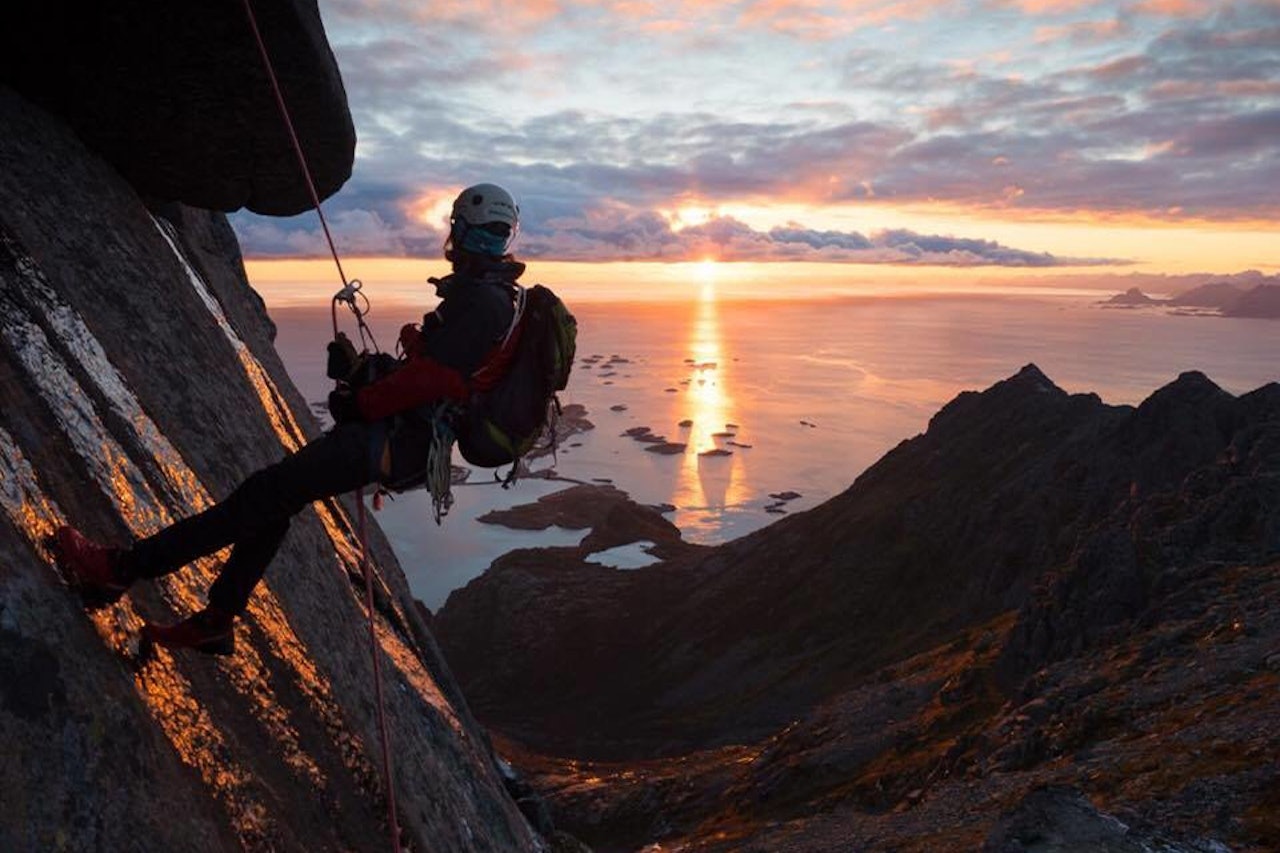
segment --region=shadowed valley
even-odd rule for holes
[[[571,549],[517,551],[451,597],[434,623],[472,706],[552,800],[554,816],[603,849],[631,849],[657,841],[667,849],[977,849],[988,837],[999,848],[997,820],[1035,788],[1052,783],[1046,815],[1089,807],[1079,793],[1175,840],[1219,839],[1239,849],[1263,849],[1277,841],[1274,804],[1279,618],[1275,610],[1280,552],[1280,386],[1272,384],[1235,398],[1198,373],[1186,373],[1135,407],[1106,405],[1093,394],[1066,394],[1032,365],[985,391],[963,393],[934,416],[926,433],[902,443],[829,502],[716,549],[683,545],[652,510],[622,504],[616,493],[557,495],[532,515],[578,520],[610,544],[641,539],[662,543],[664,563],[630,572],[581,563],[602,541]]]

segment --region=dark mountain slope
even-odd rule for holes
[[[570,550],[519,552],[450,598],[436,625],[482,720],[502,734],[504,749],[550,799],[556,819],[603,850],[633,850],[653,842],[683,850],[1030,850],[1051,837],[1064,849],[1273,850],[1280,841],[1275,757],[1280,735],[1280,386],[1272,384],[1235,398],[1198,373],[1185,373],[1135,408],[1105,406],[1093,395],[1067,395],[1031,367],[981,393],[963,393],[934,418],[926,433],[896,447],[839,497],[733,543],[631,572],[589,571]],[[591,589],[580,609],[566,590]]]
[[[436,624],[470,699],[488,724],[543,747],[617,756],[735,741],[773,731],[809,706],[889,664],[924,650],[1030,601],[1041,580],[1079,557],[1087,561],[1086,536],[1105,523],[1123,525],[1135,506],[1146,506],[1259,431],[1273,429],[1269,390],[1235,399],[1198,373],[1186,373],[1136,408],[1104,405],[1095,395],[1068,395],[1030,366],[982,393],[964,392],[935,415],[926,433],[899,445],[833,500],[699,557],[644,570],[615,584],[618,598],[594,594],[589,607],[617,615],[597,631],[578,640],[596,653],[589,671],[578,670],[573,659],[542,657],[522,639],[554,631],[566,608],[549,620],[536,608],[488,610],[499,590],[529,571],[570,578],[580,569],[563,566],[534,569],[536,555],[503,563],[450,598]],[[481,622],[502,621],[506,642],[496,647],[472,628]],[[482,662],[501,658],[517,680],[499,684]],[[1130,613],[1143,599],[1145,583],[1127,593],[1136,597],[1117,612]]]

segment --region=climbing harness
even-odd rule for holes
[[[243,0],[243,5],[282,119],[296,154],[301,172],[343,285],[332,301],[331,309],[335,338],[337,333],[337,307],[340,302],[346,304],[355,315],[363,343],[366,334],[377,349],[363,316],[368,313],[368,302],[362,293],[359,280],[348,280],[324,215],[306,158],[295,131],[286,103],[258,25],[250,0]],[[400,853],[401,849],[386,711],[383,690],[373,591],[373,570],[369,560],[363,489],[356,489],[357,529],[360,546],[360,566],[365,582],[365,601],[368,618],[370,648],[372,659],[384,781],[388,805],[388,819],[392,852]]]

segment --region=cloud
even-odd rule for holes
[[[867,235],[854,231],[813,229],[796,222],[762,231],[730,216],[716,215],[701,223],[685,227],[656,211],[637,209],[614,203],[603,203],[578,215],[555,218],[522,228],[515,250],[521,257],[563,261],[594,262],[643,261],[676,262],[705,260],[771,262],[820,262],[933,266],[995,266],[1033,268],[1068,266],[1124,265],[1129,261],[1112,258],[1070,258],[1013,248],[994,241],[889,229]],[[444,231],[419,223],[390,224],[372,211],[343,211],[329,218],[342,255],[439,257]],[[317,257],[328,252],[315,215],[276,219],[241,213],[232,217],[246,255],[259,258]]]
[[[1091,69],[1087,72],[1095,78],[1106,80],[1123,80],[1136,77],[1151,68],[1152,62],[1147,56],[1129,56],[1109,61]]]
[[[1251,155],[1273,157],[1280,153],[1280,108],[1242,116],[1231,116],[1218,120],[1194,125],[1173,139],[1170,148],[1181,158],[1222,159],[1228,157],[1235,159]]]
[[[1000,4],[1015,7],[1026,13],[1036,15],[1052,15],[1075,11],[1088,8],[1097,4],[1100,0],[1003,0]]]
[[[443,239],[430,229],[397,225],[386,222],[377,211],[355,209],[336,212],[328,216],[329,225],[340,254],[352,256],[398,256],[415,253],[412,248],[426,248],[433,244],[437,251]],[[282,220],[238,212],[232,218],[243,251],[247,256],[261,258],[291,258],[328,256],[329,250],[314,212]]]
[[[772,240],[780,244],[801,244],[819,250],[831,248],[843,250],[858,251],[873,248],[873,243],[859,232],[846,232],[826,230],[815,230],[805,229],[797,223],[792,223],[787,226],[770,229],[769,236]]]
[[[324,10],[326,19],[348,26],[403,26],[411,22],[433,29],[452,30],[475,28],[497,32],[510,32],[548,24],[553,21],[569,7],[575,5],[571,0],[462,0],[432,0],[430,4],[406,0],[331,0]]]
[[[1127,264],[1121,259],[1058,258],[1050,254],[1021,250],[986,240],[922,234],[900,229],[886,230],[868,236],[858,232],[810,229],[797,222],[763,231],[728,216],[715,216],[704,223],[676,229],[670,221],[651,211],[632,211],[615,205],[592,210],[582,217],[560,219],[548,223],[544,229],[521,237],[520,253],[529,257],[581,261],[697,261],[709,258],[724,261],[756,261],[827,262],[945,266],[993,266],[1038,267]]]
[[[1130,5],[1130,10],[1137,13],[1171,17],[1190,17],[1201,16],[1211,13],[1213,4],[1206,3],[1201,0],[1141,0]]]
[[[879,27],[898,21],[918,20],[954,4],[951,0],[827,0],[752,0],[742,7],[738,20],[744,26],[761,26],[778,33],[807,40],[829,40],[864,28]]]
[[[942,205],[1024,217],[1124,214],[1226,221],[1275,219],[1280,209],[1273,187],[1280,185],[1280,1],[1197,4],[1198,14],[1171,0],[1096,3],[1067,0],[902,3],[891,0],[634,0],[606,4],[584,0],[547,0],[526,4],[453,0],[424,9],[405,0],[333,0],[324,10],[355,118],[360,145],[352,181],[326,203],[340,241],[360,252],[438,252],[441,234],[427,213],[463,185],[489,179],[509,186],[526,204],[525,248],[573,257],[675,256],[724,249],[743,257],[880,257],[891,261],[999,259],[996,247],[825,232],[803,226],[760,233],[728,219],[674,232],[659,213],[690,205],[731,209],[733,205]],[[322,254],[311,220],[266,220],[238,213],[233,219],[249,254]],[[1034,264],[1035,252],[996,261]],[[798,51],[794,36],[815,39]]]
[[[1101,44],[1129,37],[1132,31],[1132,25],[1121,17],[1101,20],[1081,21],[1063,25],[1036,27],[1034,39],[1037,44],[1045,44],[1062,41],[1066,41],[1076,45],[1090,45]]]
[[[802,39],[823,41],[865,28],[918,19],[960,4],[960,0],[621,0],[602,4],[595,0],[438,0],[429,4],[405,0],[335,0],[324,10],[327,18],[345,27],[403,28],[406,22],[464,38],[480,34],[492,35],[504,44],[513,45],[512,33],[520,33],[527,38],[560,28],[569,22],[609,39],[619,34],[632,35],[637,29],[657,35],[721,28],[743,31],[758,30]]]

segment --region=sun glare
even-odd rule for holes
[[[731,370],[722,339],[718,302],[714,282],[719,265],[711,258],[695,263],[693,270],[701,284],[701,298],[696,304],[687,345],[686,376],[681,383],[683,390],[679,415],[687,448],[674,502],[689,511],[681,515],[681,524],[696,530],[725,510],[742,502],[746,494],[746,482],[743,477],[743,461],[727,444],[732,437],[735,406],[730,390]]]
[[[416,221],[433,228],[442,228],[446,226],[452,211],[453,196],[452,191],[428,191],[419,196],[410,206],[410,217]]]
[[[717,278],[718,266],[717,262],[713,259],[707,258],[697,263],[697,279],[704,284],[714,284]]]
[[[717,215],[717,211],[711,207],[695,206],[691,205],[678,208],[666,214],[671,229],[677,232],[686,228],[705,224]]]

